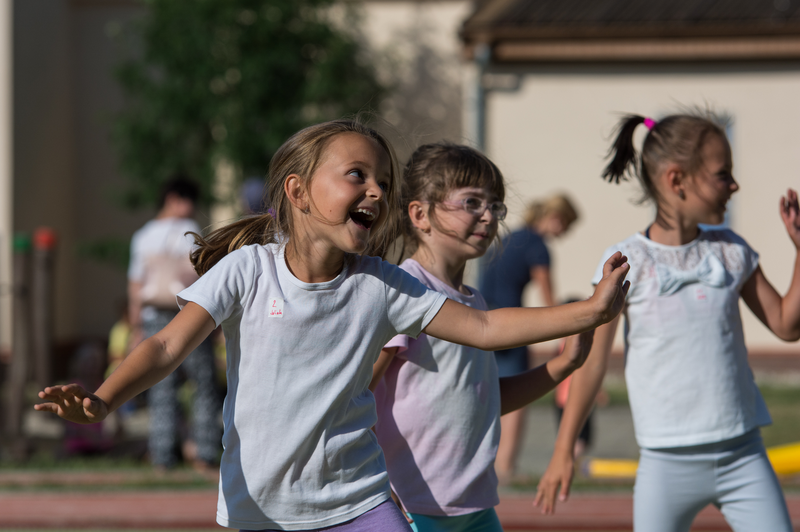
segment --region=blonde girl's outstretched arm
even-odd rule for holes
[[[798,194],[790,188],[780,202],[780,214],[790,238],[795,248],[795,259],[791,283],[786,295],[781,296],[766,278],[759,265],[743,287],[741,293],[742,297],[748,306],[760,320],[778,337],[786,341],[797,341],[800,337],[800,207],[798,203]]]
[[[596,331],[591,351],[584,365],[574,373],[570,382],[569,392],[555,444],[554,451],[548,466],[539,483],[534,505],[541,508],[542,513],[550,514],[555,511],[556,499],[562,502],[567,500],[574,472],[574,446],[579,434],[593,407],[607,369],[609,355],[620,317],[618,315],[613,321],[599,327]]]
[[[508,349],[589,331],[604,323],[611,321],[622,309],[629,284],[624,280],[629,268],[626,257],[617,251],[604,265],[602,279],[598,284],[592,297],[588,300],[553,307],[539,308],[504,308],[488,311],[482,311],[448,300],[425,329],[426,334],[448,341],[489,351]]]
[[[160,381],[177,368],[180,364],[216,327],[214,321],[205,309],[190,301],[163,330],[139,344],[94,394],[75,384],[47,387],[37,395],[46,402],[34,406],[36,410],[54,413],[67,420],[79,423],[92,423],[100,421],[127,401]]]

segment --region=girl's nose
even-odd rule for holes
[[[368,190],[368,195],[374,198],[378,201],[381,201],[385,195],[385,191],[381,185],[376,181],[372,181]]]
[[[493,222],[497,221],[497,218],[493,215],[490,204],[486,206],[478,221],[489,224]]]

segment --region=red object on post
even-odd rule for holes
[[[41,250],[51,250],[56,246],[57,240],[56,234],[51,228],[45,227],[40,227],[35,231],[33,239],[35,248]]]

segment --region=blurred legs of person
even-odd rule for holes
[[[192,408],[192,438],[196,446],[196,454],[193,458],[195,466],[203,469],[216,464],[221,447],[221,436],[218,424],[219,402],[216,395],[215,370],[213,348],[211,340],[207,338],[180,366],[179,371],[183,371],[196,385]],[[178,446],[180,435],[179,427],[180,409],[177,390],[178,380],[177,372],[173,372],[167,377],[148,391],[148,404],[150,420],[150,426],[148,446],[151,461],[155,467],[167,469],[175,466],[178,461],[174,451]],[[149,337],[164,328],[177,313],[173,311],[156,309],[149,309],[147,317],[143,316],[142,324],[145,337]]]
[[[526,408],[507,413],[501,417],[501,434],[495,464],[495,469],[500,485],[507,485],[512,482],[516,473],[516,464],[524,433]],[[513,376],[528,370],[529,366],[529,358],[528,347],[522,347],[495,352],[499,377]]]

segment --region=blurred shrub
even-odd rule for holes
[[[123,201],[131,208],[155,204],[159,184],[174,172],[183,171],[202,181],[204,204],[213,201],[212,192],[215,167],[221,159],[234,165],[238,176],[265,175],[272,153],[292,134],[308,124],[376,108],[385,91],[378,82],[369,58],[356,36],[342,29],[359,27],[352,9],[329,0],[146,0],[147,14],[127,31],[121,33],[127,57],[114,72],[127,97],[127,106],[114,122],[114,137],[123,170],[131,179]]]

